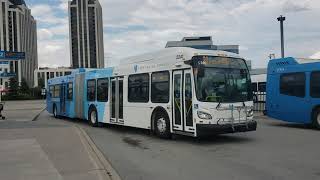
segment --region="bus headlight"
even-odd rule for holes
[[[212,119],[212,116],[210,114],[200,111],[197,112],[199,118],[201,119],[205,119],[208,120]]]
[[[253,109],[249,109],[248,111],[247,109],[247,117],[253,117],[254,113]]]

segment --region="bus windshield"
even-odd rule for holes
[[[196,94],[199,101],[206,102],[239,102],[250,101],[252,100],[251,81],[247,66],[243,59],[230,58],[226,57],[197,56],[193,58],[194,74],[195,74]]]

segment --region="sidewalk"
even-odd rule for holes
[[[109,168],[103,156],[99,152],[93,143],[83,130],[78,127],[64,124],[63,120],[57,121],[43,112],[39,117],[37,121],[29,121],[31,116],[26,114],[26,119],[20,114],[16,115],[20,121],[16,121],[11,117],[7,120],[0,123],[0,179],[7,180],[57,180],[106,180],[111,179],[109,173],[105,170]],[[13,111],[6,114],[11,116]],[[31,109],[28,105],[24,104],[29,107],[24,109]],[[13,108],[19,105],[14,105]]]

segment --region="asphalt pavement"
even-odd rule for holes
[[[224,135],[202,139],[198,139],[184,136],[175,136],[173,140],[163,140],[150,135],[148,131],[131,128],[112,126],[108,126],[101,128],[93,128],[84,123],[80,123],[103,153],[120,175],[122,179],[131,180],[151,179],[155,180],[172,179],[181,179],[188,180],[201,179],[205,180],[209,179],[226,180],[268,180],[272,179],[277,180],[299,180],[303,179],[307,180],[320,179],[320,163],[319,156],[320,144],[318,140],[320,131],[316,130],[310,129],[302,125],[294,125],[283,122],[272,120],[266,117],[261,116],[256,118],[258,122],[258,130],[254,132]]]
[[[254,132],[223,135],[199,139],[185,136],[174,136],[172,140],[163,140],[149,134],[149,131],[133,128],[107,125],[97,128],[92,127],[84,121],[69,119],[55,119],[44,110],[35,122],[22,118],[18,120],[8,120],[0,122],[0,179],[30,179],[101,179],[98,174],[102,172],[109,174],[119,174],[123,180],[150,180],[177,179],[192,180],[196,179],[239,180],[268,180],[272,179],[307,180],[320,179],[320,165],[319,156],[320,144],[318,139],[320,131],[311,129],[302,125],[296,125],[274,120],[263,116],[257,116],[258,130]],[[78,138],[82,132],[89,136],[85,139]],[[86,139],[90,141],[85,145]],[[106,160],[101,162],[100,158]],[[95,151],[90,153],[90,149]],[[80,133],[77,128],[81,129]]]
[[[0,122],[0,180],[88,180],[101,180],[118,179],[111,176],[117,177],[109,163],[98,149],[90,138],[83,129],[75,124],[66,123],[61,120],[55,119],[46,113],[42,113],[45,105],[43,101],[18,101],[6,103],[4,114],[8,117]]]

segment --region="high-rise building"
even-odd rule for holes
[[[73,0],[69,2],[69,24],[70,42],[71,68],[104,68],[104,53],[103,34],[103,30],[102,9],[100,4],[98,0]]]
[[[2,62],[3,64],[7,64],[7,68],[2,68],[7,70],[9,74],[14,74],[17,78],[20,83],[24,77],[28,84],[31,88],[33,86],[34,78],[34,70],[38,68],[37,41],[37,32],[36,21],[31,14],[31,10],[27,6],[24,0],[0,0],[0,50],[4,51],[15,52],[25,52],[25,60],[7,61],[6,63]],[[1,82],[6,78],[0,76]]]

